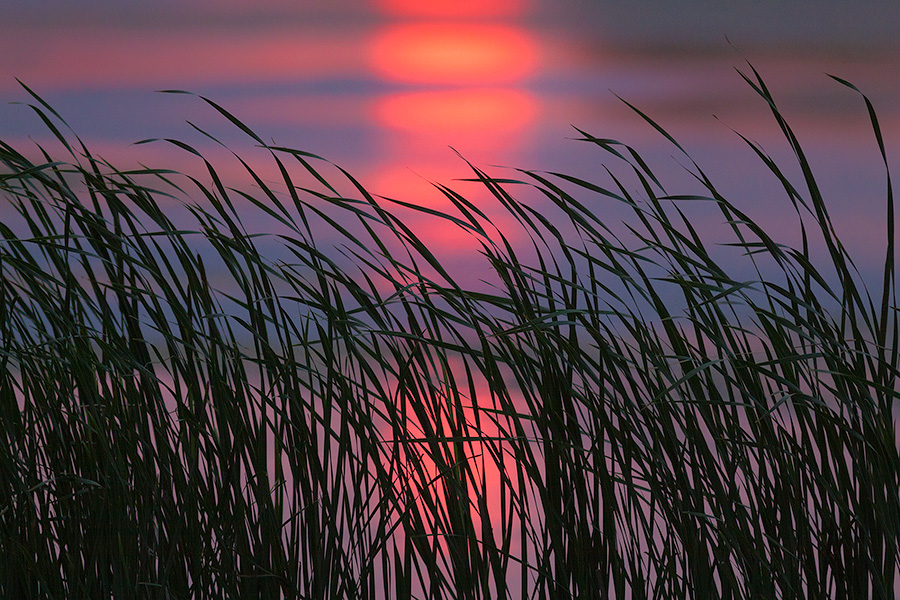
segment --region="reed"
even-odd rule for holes
[[[49,105],[32,92],[32,106],[65,149],[36,161],[0,141],[0,471],[0,595],[7,598],[796,598],[895,598],[900,582],[898,449],[893,408],[898,396],[898,309],[896,295],[894,202],[887,174],[885,260],[876,292],[870,291],[838,237],[805,154],[762,80],[753,69],[744,79],[770,107],[803,175],[795,181],[756,144],[744,138],[784,190],[786,215],[794,215],[802,240],[798,248],[773,237],[722,195],[696,163],[689,162],[703,193],[670,193],[635,149],[583,133],[609,160],[603,182],[525,170],[512,179],[496,179],[472,165],[473,176],[526,232],[525,242],[493,228],[481,208],[448,187],[438,186],[455,208],[450,214],[372,195],[348,173],[300,150],[269,145],[221,106],[206,101],[265,151],[282,179],[274,184],[243,163],[255,186],[228,187],[214,165],[184,142],[169,140],[204,164],[202,174],[183,175],[162,169],[121,170],[91,153]],[[471,235],[482,249],[469,262],[491,285],[475,284],[448,266],[403,216],[416,210]],[[720,215],[729,239],[708,240],[686,214],[698,208]],[[626,206],[631,215],[620,231],[598,217],[603,202]],[[884,146],[875,112],[863,95],[882,157]],[[720,259],[719,243],[739,251],[739,258]],[[676,146],[667,131],[639,112]]]

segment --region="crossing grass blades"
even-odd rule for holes
[[[37,94],[31,105],[63,146],[30,159],[7,143],[0,144],[0,553],[0,595],[7,598],[791,598],[802,597],[893,598],[900,584],[898,447],[893,409],[898,393],[898,317],[896,293],[894,200],[887,175],[884,263],[879,280],[867,287],[838,237],[806,155],[755,70],[744,79],[769,107],[797,161],[789,170],[744,138],[783,190],[785,219],[792,215],[801,234],[793,246],[769,234],[720,194],[700,167],[683,154],[704,193],[670,191],[632,147],[583,133],[609,168],[600,182],[527,170],[502,181],[473,166],[472,175],[528,236],[494,229],[481,208],[449,187],[438,186],[456,209],[445,213],[371,195],[348,174],[302,151],[269,145],[219,105],[206,101],[267,151],[282,180],[275,183],[246,167],[252,187],[228,187],[214,165],[187,143],[171,140],[204,166],[191,176],[153,168],[124,171],[92,154]],[[471,261],[491,276],[490,286],[462,279],[406,221],[414,209],[472,236],[482,249]],[[697,206],[718,216],[730,239],[710,241],[690,222]],[[598,215],[605,203],[629,208],[625,228],[613,231]],[[863,96],[882,158],[884,146],[874,109]],[[553,221],[531,199],[537,194],[564,218]],[[738,249],[736,261],[716,259],[722,248]]]

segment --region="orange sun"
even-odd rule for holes
[[[438,0],[434,1],[412,0],[378,0],[377,4],[380,9],[389,14],[399,16],[439,18],[457,17],[468,18],[476,18],[510,16],[521,14],[526,7],[527,0]]]
[[[428,84],[457,84],[461,85],[505,83],[520,80],[535,69],[536,53],[533,42],[520,30],[507,26],[483,24],[407,24],[390,28],[375,38],[371,46],[370,56],[374,69],[387,79]]]

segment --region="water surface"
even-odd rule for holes
[[[442,210],[449,205],[430,185],[471,175],[461,157],[481,167],[496,165],[561,171],[601,181],[601,153],[567,138],[578,137],[573,125],[600,137],[616,138],[636,146],[681,194],[693,185],[676,150],[616,97],[635,104],[670,130],[731,199],[774,228],[783,227],[784,194],[732,128],[763,144],[784,165],[792,156],[766,106],[735,72],[749,61],[759,69],[808,150],[847,245],[867,262],[880,260],[885,178],[862,100],[824,75],[828,72],[850,80],[871,96],[880,115],[890,157],[900,150],[900,48],[889,24],[900,21],[900,9],[892,3],[818,3],[814,6],[743,2],[723,7],[713,2],[551,2],[544,0],[494,0],[417,3],[398,0],[329,3],[269,1],[124,3],[106,1],[42,3],[40,9],[23,0],[12,0],[0,30],[0,93],[9,102],[28,99],[14,78],[22,80],[47,99],[95,151],[118,164],[142,162],[193,171],[199,168],[196,159],[165,144],[130,146],[139,139],[170,137],[188,140],[240,181],[241,169],[223,149],[191,129],[187,119],[244,154],[253,143],[197,98],[157,94],[154,90],[184,89],[213,98],[269,141],[313,152],[347,168],[374,192]],[[0,135],[9,142],[50,139],[38,119],[22,106],[0,108]],[[428,237],[451,253],[467,251],[454,231],[428,231]],[[491,202],[474,184],[454,183],[455,187],[479,202]],[[598,207],[616,221],[615,207]],[[268,163],[249,151],[253,166]]]

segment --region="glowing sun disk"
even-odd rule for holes
[[[425,17],[440,18],[454,17],[475,18],[506,16],[514,16],[522,13],[525,7],[525,0],[433,0],[429,1],[417,0],[378,0],[377,5],[386,13],[399,16]]]
[[[418,83],[461,84],[479,84],[509,82],[520,80],[535,68],[536,54],[533,42],[522,30],[506,26],[482,24],[408,24],[389,28],[375,38],[371,46],[371,61],[376,71],[388,79]]]

